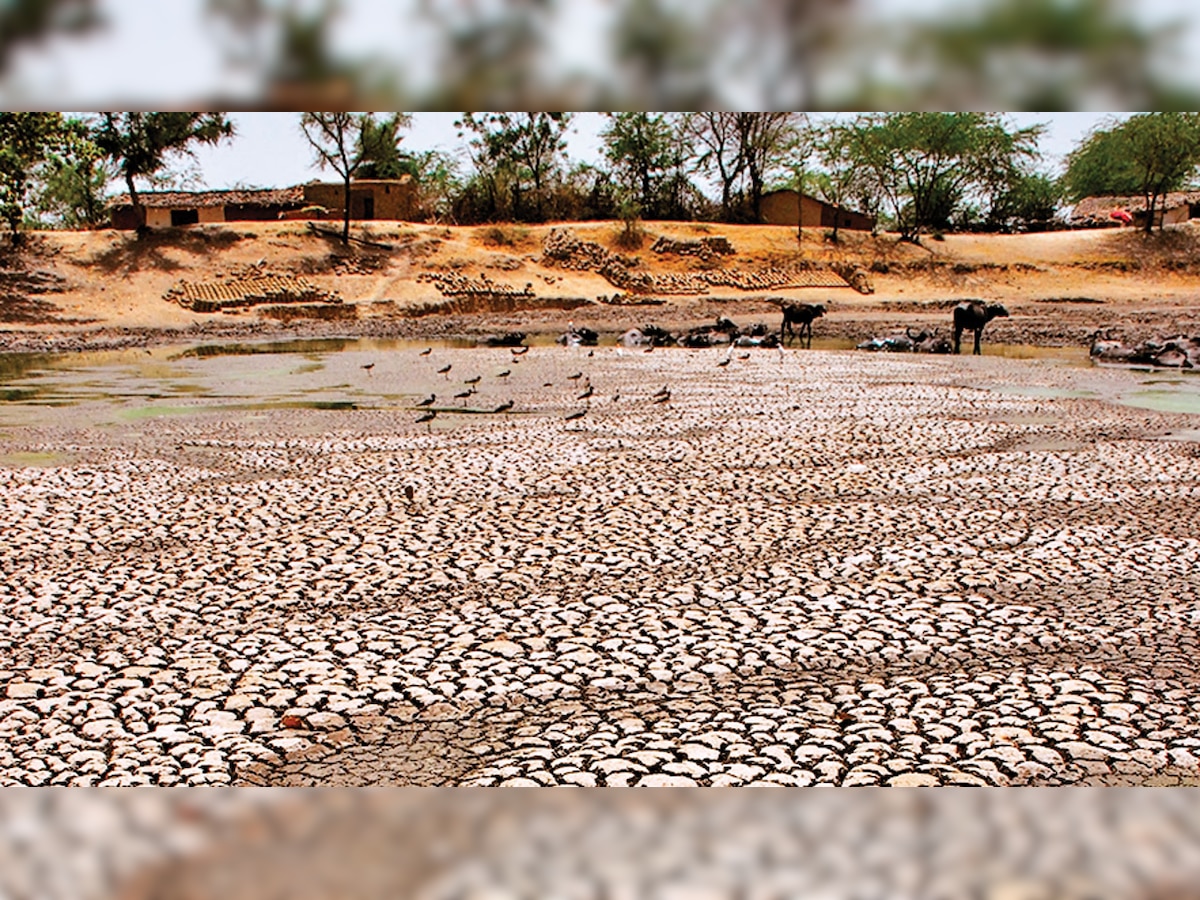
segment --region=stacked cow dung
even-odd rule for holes
[[[164,294],[164,299],[178,304],[195,312],[215,312],[232,308],[242,308],[262,304],[339,304],[343,301],[337,293],[324,290],[301,277],[268,273],[259,268],[252,268],[245,273],[220,280],[204,282],[182,281]]]

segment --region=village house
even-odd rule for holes
[[[1088,228],[1115,226],[1126,224],[1125,219],[1129,219],[1128,224],[1145,227],[1147,208],[1146,197],[1139,196],[1106,196],[1088,197],[1078,203],[1072,211],[1068,221],[1073,227]],[[1172,192],[1158,198],[1152,224],[1156,226],[1181,224],[1200,216],[1200,191]]]
[[[790,189],[771,191],[763,195],[760,207],[763,223],[796,227],[798,223],[806,227],[816,227],[832,228],[836,226],[841,229],[873,231],[876,225],[874,217],[832,205]]]
[[[272,221],[282,219],[343,219],[344,184],[311,182],[303,185],[279,189],[245,190],[141,192],[139,198],[146,211],[146,226],[163,227],[241,221]],[[416,185],[409,175],[398,179],[356,180],[351,182],[350,213],[353,220],[413,220],[418,212]],[[112,228],[130,230],[139,225],[128,194],[122,194],[108,202]]]

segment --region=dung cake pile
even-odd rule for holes
[[[163,295],[164,299],[196,312],[216,312],[231,308],[242,308],[262,304],[341,304],[342,298],[335,292],[323,290],[302,277],[269,273],[255,266],[246,272],[218,280],[203,282],[182,281]]]
[[[611,253],[595,242],[583,241],[565,228],[555,228],[548,235],[543,246],[542,264],[578,270],[595,271],[620,290],[635,294],[668,295],[706,295],[712,287],[729,287],[746,291],[815,287],[842,288],[849,286],[845,277],[830,269],[814,267],[770,267],[757,271],[733,268],[683,273],[654,273],[637,270],[640,260]],[[712,244],[659,238],[651,248],[655,252],[685,252],[677,249],[659,249],[693,245],[710,247],[708,259],[713,259],[715,254],[734,251],[724,238],[705,238]],[[724,245],[728,250],[713,249]],[[688,249],[689,254],[701,252]]]
[[[703,261],[707,261],[721,255],[731,255],[736,252],[729,240],[723,236],[710,236],[701,238],[697,240],[683,239],[672,239],[664,235],[659,237],[651,247],[651,251],[660,254],[669,254],[691,256],[695,256]]]

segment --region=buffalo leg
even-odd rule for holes
[[[982,329],[975,330],[973,355],[981,355],[981,339]]]
[[[963,329],[956,325],[954,330],[953,347],[953,351],[956,355],[960,353],[960,344],[962,331]]]

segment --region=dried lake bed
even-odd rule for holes
[[[142,349],[0,360],[0,495],[3,499],[0,784],[578,784],[1192,784],[1200,774],[1200,501],[1200,376],[1089,367],[1083,352],[945,358],[820,351],[738,351],[724,367],[725,351],[532,348],[519,358],[508,350],[358,341]],[[418,425],[416,402],[432,393],[437,418]]]

